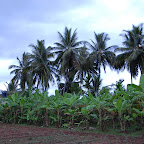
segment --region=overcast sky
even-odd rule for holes
[[[9,82],[12,77],[10,74],[10,70],[8,70],[8,66],[12,64],[17,64],[16,57],[21,57],[24,51],[29,52],[31,51],[30,44],[36,44],[36,40],[45,40],[47,46],[52,45],[58,40],[58,36],[57,31],[63,33],[65,26],[74,30],[77,29],[79,40],[85,40],[94,39],[94,31],[97,33],[105,32],[108,33],[111,39],[108,43],[108,45],[121,45],[123,39],[119,35],[124,29],[127,30],[132,28],[132,24],[137,25],[144,22],[144,0],[4,0],[0,0],[0,89],[5,89],[4,83]],[[121,78],[125,79],[125,84],[130,82],[130,74],[125,71],[118,74],[108,68],[106,74],[102,73],[103,85],[107,85],[115,82]],[[134,83],[138,84],[139,76],[134,82]],[[52,93],[53,89],[50,89],[49,92]]]

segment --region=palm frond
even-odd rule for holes
[[[116,52],[126,52],[133,51],[131,47],[126,48],[124,47],[120,47],[118,48],[117,48],[113,51]]]

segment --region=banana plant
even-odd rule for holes
[[[61,100],[57,100],[53,102],[52,106],[53,108],[56,112],[57,116],[56,115],[57,119],[57,127],[60,128],[61,126],[62,117],[61,114],[62,110],[62,106],[63,104]]]
[[[26,103],[27,107],[27,113],[23,114],[25,115],[26,118],[27,116],[27,121],[31,123],[32,122],[36,124],[38,124],[41,120],[41,119],[43,116],[42,111],[43,111],[41,107],[42,107],[44,99],[44,93],[40,93],[38,89],[34,92],[36,93],[29,92],[29,97],[27,99],[27,105]]]
[[[96,110],[97,112],[98,110],[98,123],[97,123],[102,131],[104,128],[104,124],[103,123],[104,119],[103,115],[104,111],[109,105],[108,101],[107,100],[109,96],[110,95],[106,92],[107,93],[104,93],[100,95],[95,95],[95,97],[93,97],[92,102],[92,103],[94,106]]]
[[[142,114],[144,113],[144,95],[142,87],[143,87],[143,76],[141,76],[140,83],[140,85],[139,86],[132,84],[130,86],[130,84],[126,87],[128,87],[127,90],[129,92],[132,108],[132,115],[135,120],[138,119],[142,122],[140,123],[144,123]]]
[[[7,100],[8,104],[8,108],[10,109],[10,114],[9,112],[10,119],[9,120],[14,123],[16,123],[17,122],[18,114],[20,111],[19,104],[21,96],[17,93],[12,94],[11,96],[9,96]]]
[[[47,127],[50,126],[50,111],[53,110],[51,97],[48,97],[47,93],[44,93],[43,97],[44,95],[43,104],[41,105],[41,109],[44,109],[44,112],[45,124]]]
[[[144,93],[144,75],[141,75],[140,80],[140,85]]]
[[[137,121],[141,121],[140,122],[143,126],[144,122],[144,108],[141,110],[134,108],[133,109],[134,111],[133,116],[134,118],[138,118],[139,120]]]
[[[92,103],[88,105],[84,107],[83,106],[80,112],[84,118],[85,126],[87,130],[89,126],[88,123],[88,122],[90,118],[90,114],[95,106],[94,106]]]
[[[69,116],[70,118],[70,122],[67,126],[70,128],[74,126],[75,122],[74,124],[75,116],[78,115],[79,115],[78,109],[77,108],[73,109],[69,108],[64,110],[64,114]]]
[[[73,127],[74,125],[74,119],[77,114],[78,116],[78,109],[77,105],[80,98],[80,96],[75,94],[71,95],[73,94],[65,93],[63,99],[63,103],[64,107],[63,105],[64,110],[64,114],[67,115],[71,116],[70,117],[70,123],[69,127]]]
[[[126,100],[122,97],[121,96],[118,100],[113,102],[113,105],[116,110],[118,113],[120,123],[121,129],[121,130],[125,132],[126,128],[126,119],[127,121],[126,116],[126,112],[129,107],[130,104],[129,104],[127,100]]]
[[[20,113],[19,120],[19,124],[20,122],[23,123],[23,121],[27,120],[26,119],[26,117],[24,116],[27,111],[27,103],[28,105],[27,101],[27,97],[26,96],[22,97],[21,97],[19,101]]]
[[[6,99],[4,100],[5,99],[1,99],[0,103],[1,101],[0,106],[0,117],[1,121],[8,123],[9,121],[10,116],[9,111],[9,107]]]
[[[62,97],[58,91],[56,89],[55,94],[55,98],[53,102],[52,103],[52,108],[56,111],[57,123],[57,127],[60,128],[61,126],[62,118],[61,113],[63,110],[63,104]]]
[[[93,97],[93,96],[88,90],[88,96],[84,95],[82,97],[80,100],[80,106],[82,107],[86,107],[88,104],[89,106],[89,104],[91,101]]]

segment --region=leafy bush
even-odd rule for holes
[[[63,97],[56,89],[54,96],[50,96],[46,93],[40,93],[38,89],[33,93],[29,90],[29,97],[27,96],[20,95],[17,93],[13,94],[6,99],[1,99],[0,106],[0,121],[7,123],[22,123],[39,125],[50,126],[65,127],[84,126],[87,128],[91,125],[96,126],[103,130],[109,127],[114,127],[112,128],[120,127],[121,131],[125,131],[129,129],[133,126],[134,127],[138,127],[140,128],[144,126],[144,96],[143,89],[139,86],[132,84],[127,86],[127,90],[121,89],[116,89],[112,95],[109,91],[104,91],[102,90],[99,95],[92,95],[89,91],[87,95],[80,96],[79,94],[73,94],[65,93]]]

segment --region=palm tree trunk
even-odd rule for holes
[[[132,78],[132,73],[131,76],[131,85],[133,83]]]
[[[68,81],[68,71],[66,69],[65,76],[66,80],[64,86],[63,93],[63,97],[64,95],[64,94],[66,91],[66,85]]]
[[[100,66],[99,68],[99,76],[101,72],[100,70]]]
[[[73,77],[71,78],[68,74],[71,72],[66,71],[65,78],[66,76],[66,81],[64,87],[63,94],[63,96],[65,92],[71,92],[72,83],[73,79]]]
[[[143,75],[144,73],[144,59],[142,57],[142,62],[140,70],[141,71],[141,75]]]
[[[67,80],[64,85],[63,93],[63,97],[65,92],[66,92],[66,88]]]

